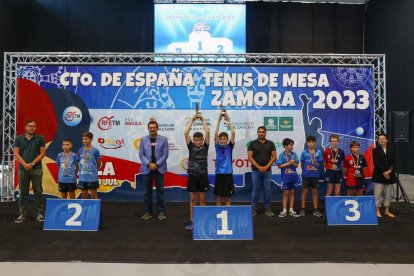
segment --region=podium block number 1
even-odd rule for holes
[[[232,235],[233,233],[233,231],[228,229],[228,212],[223,210],[222,212],[216,215],[218,219],[221,219],[221,223],[222,229],[218,230],[217,231],[217,235]]]
[[[241,205],[237,206],[197,206],[193,207],[194,224],[193,229],[193,240],[253,240],[253,235],[252,210],[251,206],[244,206]]]

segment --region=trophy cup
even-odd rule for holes
[[[226,111],[223,105],[221,103],[220,106],[219,106],[221,110],[222,118],[225,118],[226,116]],[[223,119],[224,123],[224,127],[227,127],[227,122],[224,120]]]
[[[196,103],[196,118],[200,118],[201,112],[199,110],[199,103]]]

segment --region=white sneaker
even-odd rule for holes
[[[288,211],[284,210],[280,212],[278,216],[278,217],[282,218],[287,216],[287,212]]]
[[[294,218],[299,217],[300,217],[300,215],[296,213],[293,209],[290,209],[289,212],[289,216],[296,217]]]

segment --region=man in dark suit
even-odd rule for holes
[[[139,151],[139,155],[141,162],[141,173],[143,177],[145,188],[144,200],[145,206],[145,212],[140,219],[147,220],[152,217],[152,204],[153,180],[155,180],[156,191],[157,195],[158,215],[158,220],[166,220],[164,201],[164,175],[167,171],[167,160],[169,152],[169,147],[167,138],[157,134],[158,128],[158,123],[155,121],[150,121],[148,124],[149,135],[143,137],[140,142]]]

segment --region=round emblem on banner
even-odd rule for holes
[[[69,126],[75,126],[79,124],[81,122],[82,118],[82,113],[80,109],[78,107],[74,106],[69,106],[71,107],[68,107],[63,111],[62,118],[65,124]]]
[[[333,73],[333,75],[336,81],[343,86],[350,88],[360,86],[368,80],[370,71],[369,72],[368,68],[362,67],[337,67],[332,69]]]

